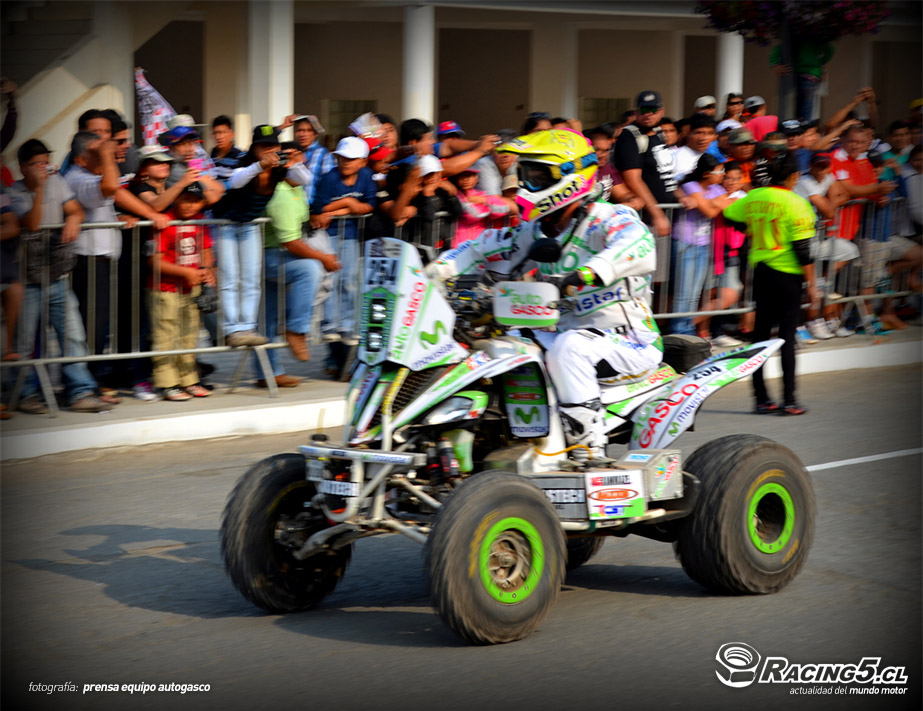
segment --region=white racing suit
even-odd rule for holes
[[[560,260],[554,264],[539,264],[527,259],[532,242],[545,237],[537,221],[511,228],[486,230],[479,237],[443,254],[426,268],[429,276],[443,281],[458,275],[486,270],[496,279],[515,279],[537,267],[537,279],[563,276],[583,266],[595,273],[598,286],[578,288],[573,310],[563,313],[555,334],[535,334],[548,349],[546,363],[559,399],[565,431],[571,444],[584,444],[600,455],[606,441],[599,379],[619,374],[639,374],[661,364],[663,343],[650,309],[650,282],[656,263],[654,237],[631,207],[597,202],[581,213],[557,239],[563,248]]]

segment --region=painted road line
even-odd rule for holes
[[[923,453],[923,448],[915,448],[874,455],[831,462],[809,466],[805,469],[810,472],[841,467],[893,458],[915,455]]]

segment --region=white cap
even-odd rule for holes
[[[187,127],[191,128],[200,127],[205,127],[209,124],[197,124],[191,115],[185,114],[179,114],[167,119],[168,131],[178,127]]]
[[[706,95],[701,97],[697,98],[694,104],[694,108],[698,109],[706,106],[718,104],[714,96]]]
[[[716,128],[716,132],[720,134],[724,131],[730,129],[734,129],[741,128],[743,124],[734,119],[725,119],[718,123]]]
[[[433,173],[442,171],[443,169],[441,161],[434,155],[428,154],[420,157],[417,163],[419,170],[420,177]]]
[[[147,145],[138,149],[138,155],[140,163],[150,159],[162,162],[173,162],[174,159],[168,154],[163,146],[159,145]]]
[[[745,109],[749,111],[749,110],[765,105],[765,101],[762,96],[756,95],[749,97],[745,100],[744,105]]]
[[[349,136],[340,140],[334,153],[347,159],[368,158],[369,152],[369,146],[363,139],[353,136]]]

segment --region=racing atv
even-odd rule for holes
[[[245,598],[273,614],[311,609],[333,590],[348,566],[354,540],[395,531],[423,544],[432,602],[445,624],[468,641],[482,644],[514,641],[532,633],[553,606],[567,570],[587,563],[608,537],[635,534],[671,543],[689,576],[711,591],[728,594],[772,593],[787,585],[803,566],[814,534],[815,500],[810,480],[797,456],[782,445],[755,435],[728,435],[705,444],[686,459],[672,444],[691,425],[702,402],[715,391],[758,370],[783,342],[778,339],[737,348],[684,368],[678,360],[634,377],[615,376],[602,384],[610,444],[603,459],[567,446],[536,330],[551,328],[572,300],[561,298],[554,284],[527,282],[484,283],[483,277],[458,277],[444,295],[427,276],[417,249],[396,239],[368,241],[363,275],[362,338],[347,396],[342,445],[317,432],[297,453],[270,456],[245,473],[230,496],[222,518],[222,549],[228,575]]]

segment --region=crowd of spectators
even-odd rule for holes
[[[559,127],[581,132],[592,142],[599,164],[598,198],[638,209],[658,239],[659,262],[654,279],[662,310],[686,315],[664,320],[665,329],[705,337],[719,347],[737,345],[753,328],[752,313],[738,318],[698,316],[695,312],[739,307],[746,294],[748,237],[741,225],[724,219],[721,212],[755,188],[769,185],[769,165],[783,152],[796,158],[801,177],[793,189],[815,208],[818,227],[814,247],[830,298],[846,288],[841,277],[862,261],[862,292],[873,293],[890,279],[920,290],[921,220],[920,100],[912,103],[910,116],[879,126],[874,91],[866,88],[827,121],[804,122],[773,115],[763,97],[729,93],[719,119],[719,103],[712,95],[697,98],[689,117],[670,119],[658,90],[640,92],[633,108],[612,121],[585,129],[576,119],[535,112],[520,127],[470,139],[454,120],[434,126],[414,117],[400,122],[385,114],[365,115],[334,141],[316,115],[288,115],[277,125],[257,125],[246,149],[237,146],[233,121],[225,115],[200,125],[188,114],[173,117],[156,145],[132,148],[129,127],[115,110],[90,110],[80,116],[68,155],[57,170],[44,143],[31,138],[17,150],[21,178],[3,191],[3,306],[6,318],[3,358],[11,361],[34,353],[43,302],[64,356],[195,348],[203,325],[213,345],[248,347],[283,338],[297,361],[310,359],[309,332],[318,309],[328,374],[338,378],[357,339],[356,311],[362,240],[378,235],[393,235],[442,247],[457,246],[488,228],[518,222],[516,158],[494,149],[518,135]],[[74,411],[99,411],[116,405],[123,390],[143,400],[183,400],[210,395],[207,365],[186,354],[67,364],[63,370],[67,402]],[[804,341],[852,334],[835,299],[809,305]],[[19,409],[35,413],[46,411],[35,376],[27,379]],[[896,304],[887,299],[880,307],[879,329],[905,327]],[[301,380],[286,373],[274,349],[268,352],[276,386],[295,387]],[[227,220],[218,226],[168,224],[205,218]],[[79,230],[80,222],[122,223],[123,230],[113,227]],[[127,232],[139,219],[153,221],[154,227]],[[37,226],[63,223],[65,227],[40,233]],[[221,309],[206,307],[216,289]],[[279,134],[291,127],[294,140],[284,143]],[[905,198],[906,208],[890,209],[897,196]],[[214,147],[206,153],[207,127]]]

